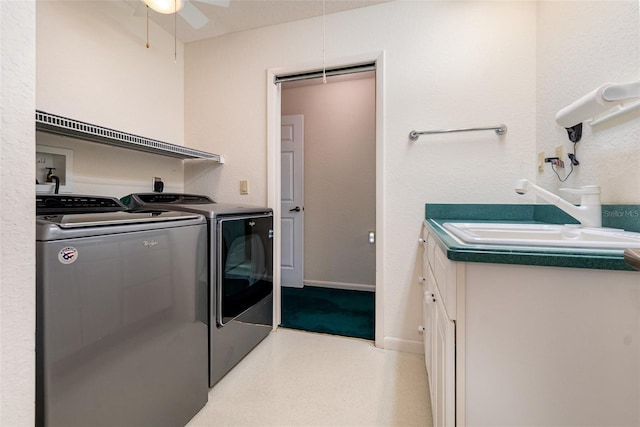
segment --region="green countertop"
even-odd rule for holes
[[[448,258],[454,261],[562,267],[596,269],[637,271],[624,261],[624,249],[601,249],[525,246],[508,246],[463,244],[452,238],[441,226],[446,222],[472,222],[470,221],[564,224],[577,224],[577,221],[556,207],[549,205],[444,204],[425,204],[425,224],[432,230],[438,244],[446,253]],[[628,231],[640,232],[640,205],[603,205],[602,223],[604,227],[624,229]]]

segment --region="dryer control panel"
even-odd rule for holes
[[[130,207],[138,207],[147,204],[168,204],[185,205],[210,204],[215,203],[209,196],[202,195],[175,193],[135,193],[121,198],[121,201],[126,205]]]

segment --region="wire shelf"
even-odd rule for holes
[[[204,159],[223,163],[223,159],[220,155],[173,144],[128,133],[56,115],[42,111],[36,110],[36,130],[90,141],[140,151],[182,159]]]

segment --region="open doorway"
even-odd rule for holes
[[[281,194],[282,326],[318,332],[374,339],[375,324],[376,258],[375,238],[376,224],[376,85],[375,70],[326,78],[326,85],[321,78],[281,83]]]

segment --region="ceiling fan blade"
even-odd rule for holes
[[[193,28],[198,29],[204,26],[209,20],[208,18],[187,0],[185,0],[183,8],[178,12],[182,18],[184,18]]]
[[[141,17],[146,16],[146,12],[147,6],[142,1],[142,0],[137,1],[133,2],[127,2],[133,9],[133,16],[137,17]]]
[[[224,7],[228,7],[230,2],[230,0],[194,0],[200,2],[217,6]]]

